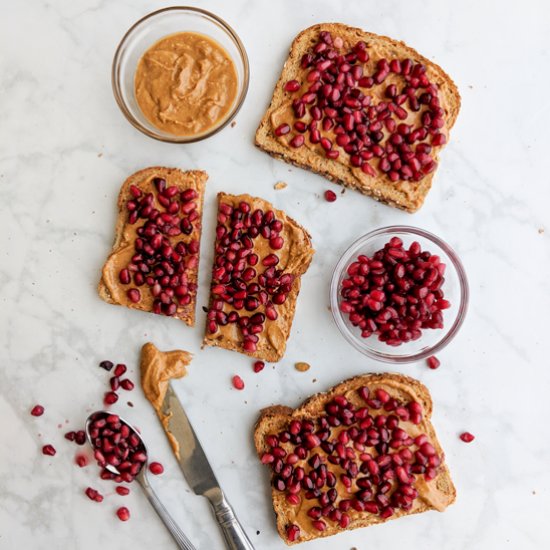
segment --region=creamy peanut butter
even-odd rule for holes
[[[139,61],[135,76],[135,94],[136,100],[144,116],[157,128],[177,136],[190,136],[202,134],[217,125],[227,116],[237,96],[238,78],[234,63],[223,47],[211,38],[201,34],[189,32],[183,32],[164,37],[148,49]]]
[[[144,394],[151,403],[155,410],[164,428],[175,455],[179,460],[179,445],[177,441],[173,436],[168,427],[171,413],[165,415],[162,411],[163,401],[168,388],[169,381],[174,378],[181,378],[187,374],[186,366],[190,363],[192,356],[189,352],[178,350],[163,352],[157,349],[155,345],[151,343],[147,343],[142,347],[140,364],[141,376],[141,383]]]

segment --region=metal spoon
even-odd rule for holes
[[[147,477],[147,459],[134,479],[138,481],[149,501],[171,534],[179,548],[183,550],[197,550],[176,523],[161,502],[152,488]],[[85,428],[87,438],[92,448],[95,448],[90,434],[91,424],[96,420],[114,414],[108,411],[96,411],[87,418]],[[147,448],[140,434],[126,421],[118,415],[121,423],[126,425],[130,430],[130,432],[136,435],[139,440],[144,452],[148,458]],[[119,470],[114,466],[106,463],[105,468],[112,473],[116,475],[120,474]]]

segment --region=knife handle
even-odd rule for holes
[[[234,511],[222,492],[218,498],[210,500],[214,513],[219,524],[226,543],[226,547],[231,550],[254,550],[253,546],[235,515]]]

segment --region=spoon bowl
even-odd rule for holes
[[[151,486],[147,477],[148,451],[141,434],[128,422],[119,416],[109,411],[101,410],[88,415],[85,425],[86,438],[94,451],[94,456],[100,466],[117,476],[122,476],[124,481],[130,482],[134,479],[138,481],[151,504],[173,537],[179,548],[183,550],[196,550],[193,545],[166,510]],[[129,447],[125,458],[117,457],[115,451],[107,455],[106,446],[114,451],[122,438]],[[103,428],[108,428],[112,435],[103,436],[101,447],[95,444]],[[130,447],[132,455],[133,462],[126,460],[130,455]],[[118,468],[124,464],[124,469]]]

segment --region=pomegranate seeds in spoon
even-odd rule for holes
[[[444,299],[443,289],[445,266],[438,256],[422,250],[419,242],[413,242],[408,249],[404,248],[402,240],[393,236],[386,245],[371,256],[360,255],[347,267],[347,277],[342,281],[340,310],[347,315],[352,325],[359,328],[364,339],[376,334],[380,341],[392,346],[419,339],[425,329],[443,329],[443,310],[450,307],[450,302]]]

